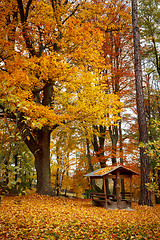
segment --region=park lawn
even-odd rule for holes
[[[89,240],[93,239],[97,240],[102,239],[108,240],[115,239],[127,240],[131,239],[135,240],[140,239],[142,240],[147,239],[153,240],[154,239],[160,239],[160,206],[154,204],[154,207],[140,206],[137,204],[133,204],[134,211],[118,210],[107,210],[104,208],[96,207],[92,207],[91,200],[85,199],[71,199],[56,197],[42,196],[35,194],[31,195],[21,196],[7,196],[3,197],[0,209],[0,239],[7,240],[13,239],[18,240],[23,239],[31,239],[29,240],[38,239],[40,240],[45,239],[80,239]]]

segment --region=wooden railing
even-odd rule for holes
[[[106,198],[107,198],[106,194],[104,193],[91,193],[91,197],[93,201],[94,200],[96,202],[100,202],[104,203]]]
[[[99,206],[111,209],[120,208],[124,208],[131,207],[132,203],[132,199],[130,198],[131,196],[130,197],[130,192],[125,192],[125,199],[123,198],[124,199],[120,199],[119,203],[115,195],[108,194],[108,195],[104,193],[99,193],[91,192],[92,204],[94,206]],[[124,195],[123,196],[124,198]]]
[[[121,192],[121,197],[122,195],[124,199],[126,198],[128,198],[126,199],[131,198],[131,193],[129,192]]]
[[[105,193],[92,193],[90,194],[92,199],[98,202],[105,202],[105,199],[111,199],[115,200],[116,199],[115,195],[110,194],[106,195]]]
[[[90,194],[92,199],[100,202],[104,202],[106,200],[104,199],[109,199],[116,200],[116,195],[111,194],[107,194],[107,195],[104,193],[99,193],[91,192],[91,194]],[[121,192],[121,195],[125,197],[130,198],[130,192]]]

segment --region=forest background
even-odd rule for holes
[[[140,163],[139,148],[146,148],[150,162],[150,181],[148,185],[149,190],[155,193],[155,202],[159,202],[159,191],[160,187],[159,176],[160,172],[159,165],[160,137],[159,79],[160,75],[159,40],[159,19],[160,15],[159,0],[149,1],[151,0],[139,1],[139,21],[141,37],[141,46],[143,77],[143,87],[149,142],[145,145],[139,141],[139,135],[137,119],[133,45],[131,6],[129,1],[53,1],[20,1],[22,0],[12,1],[3,0],[0,7],[1,16],[0,37],[0,79],[1,83],[0,92],[0,107],[1,111],[0,126],[1,143],[0,160],[0,183],[3,191],[26,193],[33,185],[37,185],[37,192],[41,194],[58,195],[63,192],[67,195],[67,191],[74,192],[78,198],[86,191],[86,196],[89,189],[88,181],[82,175],[95,169],[109,165],[123,164],[137,171],[140,169]],[[139,199],[140,180],[135,177],[134,184],[135,199]]]

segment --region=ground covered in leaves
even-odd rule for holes
[[[13,239],[18,240],[23,239],[27,239],[31,240],[36,239],[42,240],[43,239],[82,239],[86,240],[97,239],[95,240],[103,239],[107,240],[116,239],[126,240],[132,239],[136,240],[139,239],[143,240],[148,239],[152,240],[156,239],[160,239],[160,206],[156,205],[152,207],[133,205],[134,211],[118,210],[107,210],[104,208],[96,207],[92,207],[91,200],[81,199],[70,199],[45,196],[41,196],[34,194],[35,195],[21,196],[9,196],[3,197],[0,209],[0,239],[7,240]]]

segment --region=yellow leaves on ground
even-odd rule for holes
[[[91,200],[68,199],[55,197],[41,196],[35,194],[35,195],[16,197],[4,197],[2,200],[2,205],[0,209],[0,239],[11,239],[15,240],[26,239],[68,239],[83,239],[87,240],[94,239],[98,240],[101,239],[111,240],[112,239],[116,240],[120,239],[128,240],[126,239],[142,240],[149,239],[156,240],[160,239],[160,206],[156,205],[152,208],[147,206],[139,206],[134,203],[134,211],[118,210],[107,210],[104,208],[96,207],[92,207]]]

